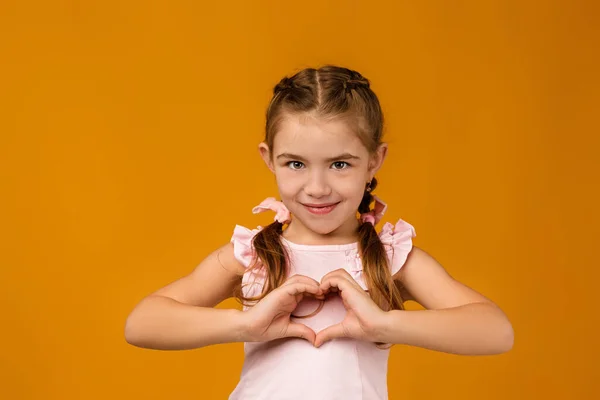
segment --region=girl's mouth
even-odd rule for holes
[[[310,212],[317,215],[324,215],[329,213],[334,210],[334,208],[340,203],[331,203],[327,204],[303,204],[306,209]]]

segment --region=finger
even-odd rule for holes
[[[309,294],[314,296],[318,296],[322,295],[322,291],[320,287],[311,284],[301,283],[291,283],[293,284],[286,285],[281,287],[287,294],[292,296]]]
[[[341,270],[336,270],[329,273],[324,276],[321,280],[321,286],[323,289],[323,284],[327,281],[334,278],[339,279],[344,279],[350,283],[350,284],[358,289],[363,290],[360,286],[356,281],[346,270],[340,269]],[[331,292],[335,292],[342,289],[335,286],[331,286],[328,290],[324,290],[324,292],[330,291]]]
[[[337,338],[348,337],[348,336],[342,324],[341,323],[333,325],[326,328],[318,333],[315,340],[314,345],[317,348],[327,341]]]
[[[356,290],[364,291],[354,280],[350,281],[344,277],[338,275],[336,276],[332,276],[322,281],[320,287],[324,294],[325,293],[336,290],[340,291],[349,291],[353,289]]]
[[[353,280],[352,276],[350,275],[348,271],[343,268],[338,268],[340,269],[333,270],[326,274],[321,278],[321,282],[324,280],[333,276],[339,276],[347,278],[345,279]]]
[[[298,284],[302,284],[316,288],[318,292],[310,291],[306,291],[306,294],[310,294],[317,298],[321,299],[323,298],[322,293],[320,290],[320,283],[313,279],[305,276],[299,275],[294,275],[294,276],[285,281],[280,287],[288,287],[292,285]]]
[[[313,284],[318,286],[319,282],[314,279],[303,275],[297,274],[290,277],[289,277],[284,281],[283,285],[301,282],[308,284]]]
[[[314,345],[316,336],[315,332],[307,326],[303,324],[294,322],[290,322],[286,331],[284,337],[297,337],[302,338],[308,341]]]

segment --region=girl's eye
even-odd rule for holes
[[[291,161],[287,163],[288,167],[289,167],[292,169],[300,169],[305,165],[301,162],[297,161]]]
[[[341,161],[337,161],[339,162],[335,162],[331,165],[335,168],[333,169],[341,170],[346,168],[350,166],[349,165],[347,162]]]

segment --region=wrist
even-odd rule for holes
[[[236,309],[230,309],[230,323],[232,338],[234,342],[245,342],[249,341],[248,332],[248,324],[246,316],[246,312]]]
[[[391,310],[385,312],[381,320],[380,328],[378,330],[379,333],[377,342],[387,343],[402,344],[400,339],[401,335],[400,330],[403,324],[402,319],[404,312],[403,310]]]

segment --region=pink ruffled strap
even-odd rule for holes
[[[388,222],[384,225],[379,235],[381,240],[385,247],[390,263],[391,271],[392,275],[396,274],[404,264],[413,246],[412,242],[412,238],[416,237],[416,233],[414,227],[405,221],[401,219],[394,225]]]
[[[255,235],[263,229],[260,226],[256,229],[251,230],[245,227],[236,224],[231,241],[234,247],[234,255],[236,259],[242,263],[245,267],[249,267],[254,258],[254,251],[252,245],[252,241]]]

